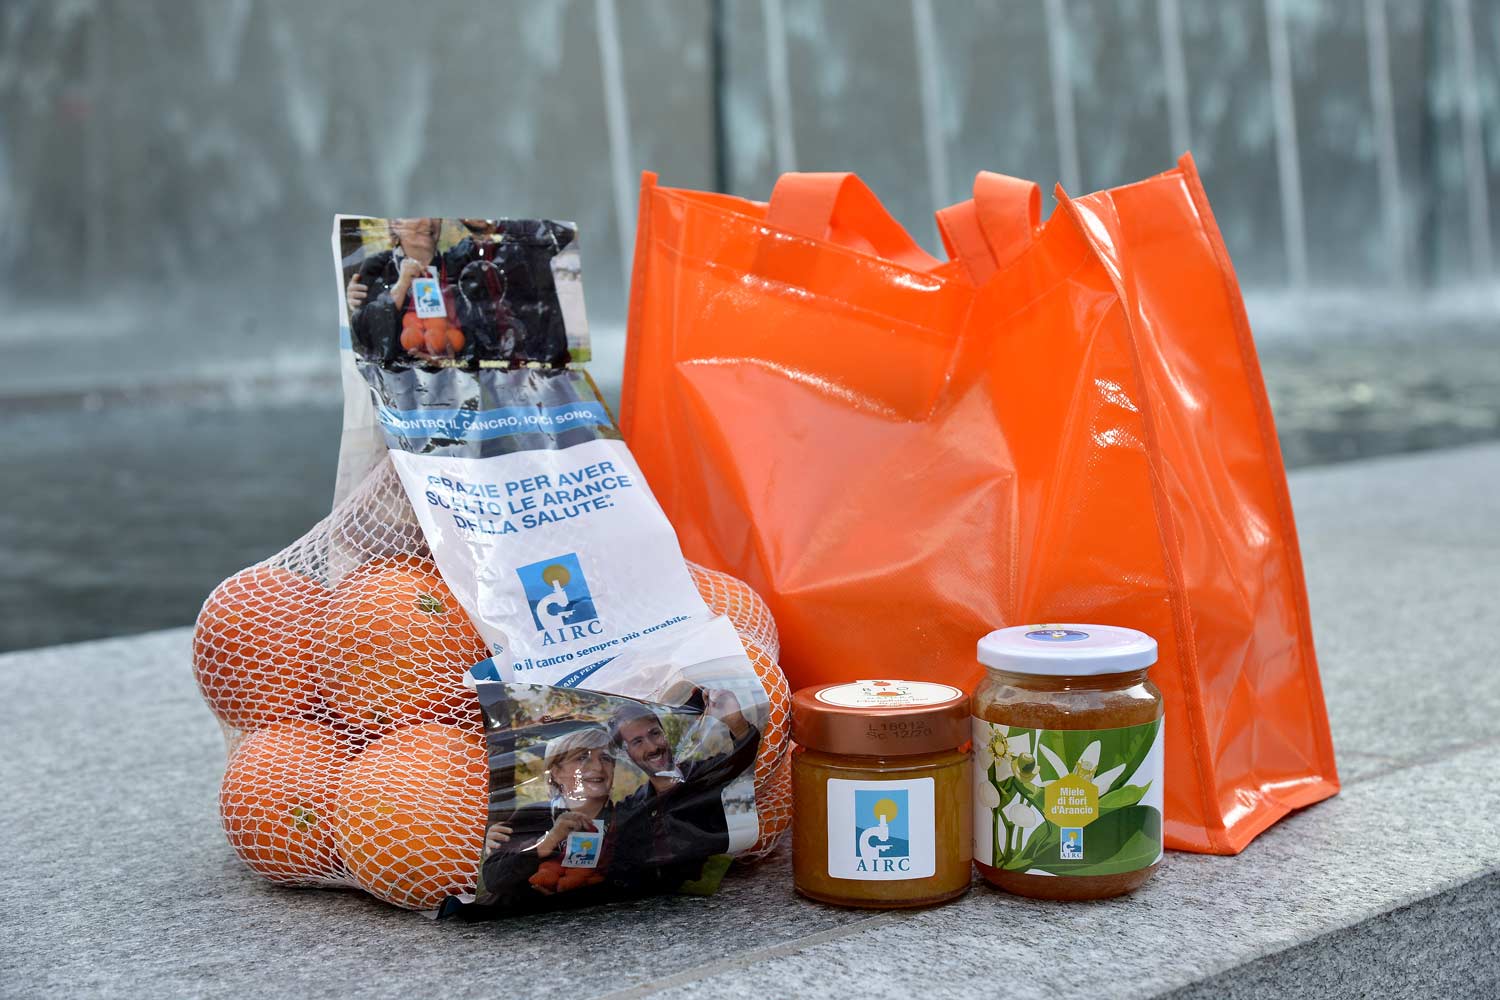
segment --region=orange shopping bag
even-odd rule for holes
[[[689,557],[744,577],[769,600],[781,630],[784,668],[794,685],[881,675],[975,684],[974,642],[993,627],[1075,619],[1135,627],[1157,637],[1162,657],[1151,674],[1167,698],[1165,832],[1167,847],[1232,854],[1286,812],[1334,794],[1337,782],[1283,468],[1237,284],[1190,159],[1177,169],[1128,187],[1069,200],[1039,227],[1040,190],[1028,182],[981,173],[970,200],[937,213],[950,260],[926,255],[853,175],[784,175],[768,204],[643,184],[621,425]]]

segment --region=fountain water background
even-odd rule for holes
[[[1125,182],[1166,167],[1184,147],[1194,150],[1248,297],[1289,462],[1305,464],[1500,436],[1500,309],[1493,244],[1500,206],[1500,4],[1480,0],[1217,0],[585,0],[519,4],[355,2],[14,0],[0,10],[0,290],[7,302],[0,343],[16,361],[0,368],[9,488],[1,502],[0,649],[186,622],[217,578],[274,550],[327,510],[339,413],[328,225],[336,210],[385,215],[553,214],[581,223],[602,382],[617,384],[637,172],[655,168],[667,183],[764,197],[781,170],[857,168],[918,238],[936,248],[931,208],[964,195],[976,169],[1000,170],[1081,191]]]

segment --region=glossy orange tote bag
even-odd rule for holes
[[[620,424],[690,558],[744,577],[769,600],[781,632],[783,665],[794,686],[874,676],[937,679],[972,687],[979,677],[974,642],[990,629],[1035,621],[1088,621],[1136,627],[1158,638],[1162,657],[1151,673],[1167,700],[1164,838],[1170,848],[1232,854],[1285,813],[1335,793],[1337,781],[1282,463],[1238,287],[1192,162],[1137,184],[1070,200],[1039,226],[1040,191],[1027,181],[981,173],[972,199],[936,213],[949,258],[928,256],[852,174],[788,174],[765,203],[643,184]]]

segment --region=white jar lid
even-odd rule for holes
[[[978,660],[983,665],[1016,673],[1044,676],[1091,676],[1130,672],[1148,667],[1158,660],[1157,640],[1142,632],[1124,627],[1070,623],[1027,625],[995,630],[978,641]]]

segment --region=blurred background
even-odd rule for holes
[[[447,0],[296,3],[291,0],[8,0],[0,6],[0,341],[12,361],[0,369],[0,650],[190,623],[215,582],[293,540],[329,511],[341,420],[331,216],[552,216],[580,223],[598,380],[617,394],[638,172],[657,170],[665,183],[765,199],[781,170],[856,170],[922,242],[939,250],[931,210],[966,197],[977,169],[999,170],[1079,193],[1155,174],[1192,149],[1244,286],[1287,458],[1292,467],[1500,438],[1500,3],[1478,0]]]

